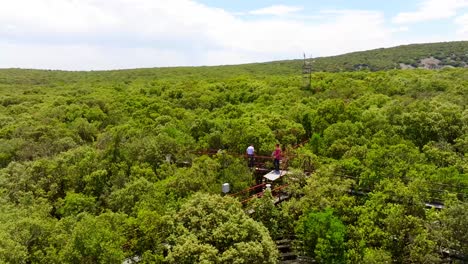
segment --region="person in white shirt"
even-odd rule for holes
[[[248,160],[248,164],[249,168],[255,167],[254,166],[254,154],[255,152],[253,144],[252,144],[247,148],[246,153],[247,151]]]

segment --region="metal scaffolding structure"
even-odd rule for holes
[[[303,54],[304,58],[304,62],[302,67],[303,87],[303,88],[310,89],[311,87],[312,69],[312,63],[311,58],[307,59],[305,53]]]

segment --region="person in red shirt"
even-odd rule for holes
[[[274,164],[275,170],[278,174],[280,172],[280,168],[279,167],[280,161],[282,157],[281,156],[281,149],[279,144],[276,144],[276,147],[272,155],[273,155],[274,159]]]

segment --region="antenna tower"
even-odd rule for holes
[[[312,69],[311,56],[308,60],[306,57],[305,53],[303,54],[304,60],[302,68],[303,85],[303,89],[304,88],[310,89],[311,87]]]

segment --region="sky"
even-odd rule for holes
[[[313,57],[331,56],[350,52],[415,43],[468,40],[468,0],[331,0],[325,1],[307,0],[232,0],[228,1],[210,0],[0,0],[0,68],[22,68],[76,70],[102,70],[153,67],[215,65],[236,64],[301,58],[303,53]]]

